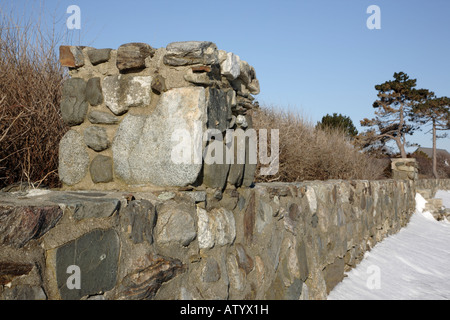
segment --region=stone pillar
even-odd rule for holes
[[[412,158],[406,158],[408,159],[400,158],[393,158],[391,160],[392,178],[398,180],[412,180],[414,181],[418,179],[418,165],[416,159]]]
[[[218,150],[227,151],[223,142],[228,130],[251,128],[251,115],[246,113],[259,106],[253,96],[259,93],[260,89],[254,68],[234,54],[219,50],[214,43],[205,41],[172,42],[165,48],[156,49],[145,43],[130,43],[120,46],[117,50],[70,46],[60,46],[60,63],[69,68],[70,78],[63,83],[61,113],[64,120],[71,128],[60,142],[59,163],[59,176],[64,189],[117,190],[136,188],[185,187],[189,186],[223,190],[229,183],[235,187],[251,186],[254,180],[256,165],[249,163],[232,167],[218,155]],[[207,163],[201,156],[210,151],[213,161]],[[203,134],[211,130],[210,140],[204,141]],[[237,148],[245,149],[244,145]]]

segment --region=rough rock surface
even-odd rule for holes
[[[79,299],[85,296],[99,294],[114,288],[117,278],[117,268],[120,246],[118,235],[114,230],[102,230],[98,229],[88,233],[77,239],[61,247],[56,250],[56,273],[59,291],[62,299],[67,300]],[[67,281],[70,275],[67,271],[70,266],[77,266],[82,272],[80,276],[80,289],[76,290],[67,287]]]
[[[39,238],[49,230],[54,227],[62,215],[62,210],[56,205],[52,206],[34,207],[33,206],[13,207],[4,206],[0,207],[0,221],[2,222],[0,225],[0,244],[6,245],[19,248],[27,244],[30,240]]]
[[[63,85],[62,93],[61,110],[61,115],[66,124],[70,126],[74,126],[83,123],[88,109],[88,104],[86,100],[86,83],[84,79],[78,78],[72,78],[65,81]]]
[[[121,115],[127,112],[130,107],[140,107],[149,105],[151,101],[151,94],[152,76],[116,75],[115,75],[113,76],[108,76],[104,79],[102,88],[105,99],[106,106],[116,115]]]
[[[195,149],[193,143],[196,126],[205,122],[206,115],[205,92],[203,88],[195,87],[172,89],[162,94],[158,105],[154,113],[148,116],[128,115],[123,119],[118,129],[112,145],[115,174],[129,184],[151,183],[158,186],[185,186],[195,182],[202,167],[201,163],[195,163],[193,151],[189,157],[189,161],[185,163],[178,163],[172,154],[180,143],[185,142],[184,146],[191,150]],[[181,131],[183,136],[189,135],[188,139],[181,142],[174,140]]]
[[[77,131],[69,130],[60,141],[59,154],[59,177],[62,182],[68,185],[73,185],[81,181],[85,176],[88,171],[89,163],[89,154],[85,148],[85,144],[82,136]]]
[[[163,60],[165,64],[173,66],[180,66],[198,64],[210,65],[218,63],[218,53],[216,45],[214,43],[205,41],[188,41],[184,42],[174,42],[169,44],[166,48],[167,52]]]
[[[117,68],[121,71],[127,71],[145,68],[145,59],[148,57],[153,57],[155,50],[150,45],[143,43],[128,43],[128,44],[121,45],[117,51]]]
[[[87,146],[92,149],[98,152],[102,151],[108,148],[110,144],[107,134],[106,130],[104,128],[97,126],[90,126],[84,130],[84,140]]]
[[[88,120],[93,124],[107,124],[109,125],[116,124],[120,121],[117,117],[110,113],[94,110],[88,113]]]
[[[108,156],[101,155],[97,155],[92,161],[89,169],[91,177],[94,183],[105,183],[113,181],[113,165],[112,158]]]

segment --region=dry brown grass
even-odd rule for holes
[[[274,176],[257,176],[258,182],[277,181],[292,182],[306,180],[351,179],[383,179],[383,171],[385,167],[385,163],[369,157],[355,149],[344,133],[334,130],[326,130],[316,129],[313,124],[308,122],[298,113],[271,108],[263,107],[253,113],[253,125],[255,129],[279,129],[279,172]]]
[[[67,129],[60,116],[59,105],[61,86],[64,75],[64,71],[59,63],[56,49],[57,41],[55,34],[43,32],[38,20],[13,20],[10,15],[1,12],[0,23],[0,188],[9,184],[19,182],[27,182],[36,186],[42,183],[50,187],[57,187],[59,183],[57,172],[59,140]]]

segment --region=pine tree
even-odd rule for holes
[[[411,115],[411,119],[413,119],[417,122],[423,125],[430,124],[432,125],[433,153],[432,162],[433,174],[437,180],[438,179],[437,166],[436,141],[439,138],[443,138],[447,136],[447,134],[445,134],[438,136],[436,131],[443,130],[450,130],[450,98],[444,97],[437,98],[433,93],[431,93],[424,97],[422,102],[413,107]]]
[[[364,145],[378,144],[381,140],[384,144],[391,140],[395,141],[402,158],[406,158],[406,154],[405,147],[407,146],[406,135],[412,135],[417,128],[416,124],[408,122],[408,117],[413,107],[428,91],[415,89],[417,80],[415,79],[410,79],[408,75],[402,72],[393,74],[394,79],[375,86],[375,88],[378,92],[378,99],[372,104],[375,109],[375,118],[371,119],[366,118],[361,121],[361,125],[367,127],[373,127],[366,132],[360,135],[360,139],[365,140]]]
[[[349,137],[357,136],[358,132],[353,123],[350,117],[341,114],[333,113],[333,115],[328,114],[322,118],[321,122],[317,122],[316,128],[325,129],[335,129],[344,131]]]

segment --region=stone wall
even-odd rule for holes
[[[417,191],[422,190],[428,190],[430,191],[429,196],[429,198],[433,198],[438,190],[450,190],[450,179],[420,179],[415,182]]]
[[[363,257],[364,253],[385,237],[398,231],[406,225],[415,207],[415,182],[404,180],[366,181],[335,181],[323,182],[281,183],[258,184],[253,188],[226,189],[220,197],[201,191],[116,192],[110,191],[33,191],[29,193],[0,193],[0,298],[5,299],[279,299],[325,299],[328,293],[344,276],[344,271],[353,268]]]
[[[239,162],[224,161],[220,164],[203,162],[203,156],[214,152],[218,148],[235,148],[222,137],[227,130],[241,129],[245,132],[252,127],[251,109],[259,106],[253,96],[260,91],[254,68],[235,54],[218,49],[213,42],[173,42],[165,48],[156,49],[145,43],[130,43],[122,45],[116,50],[74,46],[60,46],[60,63],[69,68],[70,78],[65,81],[62,92],[61,112],[64,120],[72,129],[60,141],[59,175],[65,189],[86,190],[138,190],[187,186],[223,189],[227,186],[251,186],[257,165],[248,160]],[[248,157],[248,146],[237,146],[247,153],[244,158]],[[215,138],[204,136],[209,131]],[[222,134],[221,139],[215,133]]]

